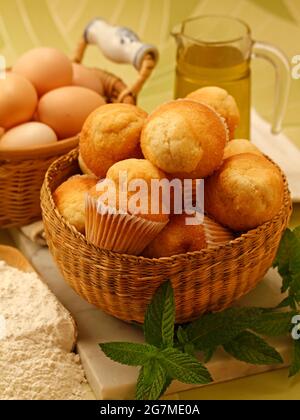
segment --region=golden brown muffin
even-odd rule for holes
[[[98,186],[93,187],[89,192],[90,197],[96,200],[104,196],[102,195],[105,191],[105,198],[101,198],[101,202],[105,205],[110,207],[110,203],[114,203],[113,209],[114,207],[117,212],[121,211],[125,214],[133,215],[150,221],[162,223],[167,223],[169,220],[169,215],[164,213],[161,205],[159,213],[151,214],[151,194],[144,195],[143,192],[140,196],[145,202],[147,207],[147,211],[143,211],[143,207],[141,207],[140,201],[132,204],[137,206],[136,209],[129,207],[129,202],[130,198],[135,194],[131,192],[128,193],[128,199],[126,203],[120,198],[119,193],[119,189],[120,188],[116,187],[116,195],[114,198],[114,192],[107,183],[108,179],[105,179],[100,190],[99,190]]]
[[[217,113],[221,115],[225,120],[229,130],[230,139],[234,138],[234,132],[238,125],[240,121],[240,115],[235,99],[224,89],[214,86],[207,86],[199,89],[187,95],[187,99],[198,101],[206,104],[210,106],[215,109]]]
[[[79,149],[80,147],[80,156],[79,163],[83,172],[88,172],[92,173],[98,177],[104,178],[108,169],[115,163],[121,160],[133,157],[141,157],[140,144],[139,146],[140,135],[147,113],[134,105],[126,104],[106,104],[90,114],[83,126],[80,136]]]
[[[224,155],[224,159],[226,159],[232,156],[237,155],[243,153],[249,153],[258,155],[262,156],[262,154],[258,148],[252,143],[248,140],[242,139],[235,139],[228,142],[229,143],[225,146]]]
[[[159,107],[150,115],[145,124],[141,136],[141,146],[144,156],[160,169],[175,177],[186,178],[204,178],[210,174],[219,167],[222,161],[225,146],[227,139],[227,129],[222,119],[209,107],[196,101],[184,100],[181,99],[167,103]]]
[[[281,207],[283,199],[284,187],[282,176],[278,168],[263,156],[245,153],[233,156],[225,160],[221,168],[210,177],[205,180],[205,210],[214,217],[215,220],[235,231],[246,231],[256,227],[273,218],[279,211]]]
[[[151,220],[161,222],[167,222],[169,218],[167,214],[163,214],[163,207],[162,203],[159,203],[159,214],[151,214],[151,197],[155,200],[161,200],[161,197],[151,196],[151,181],[155,179],[160,180],[166,178],[166,175],[149,161],[145,159],[126,159],[115,164],[109,168],[106,178],[114,182],[116,187],[117,193],[119,192],[120,178],[121,174],[126,174],[127,182],[127,186],[123,185],[127,190],[128,200],[133,200],[133,196],[140,190],[134,187],[134,191],[129,191],[128,186],[131,181],[141,180],[146,181],[148,188],[147,194],[148,210],[149,211],[137,214],[141,217]],[[135,213],[128,208],[128,212],[131,214],[135,214]],[[136,206],[140,206],[138,202]],[[133,205],[134,201],[132,201]]]
[[[157,214],[152,214],[149,210],[148,203],[151,203],[151,195],[146,191],[139,195],[139,203],[136,203],[136,208],[130,207],[130,200],[133,199],[133,193],[125,203],[123,199],[119,197],[119,188],[111,179],[105,178],[97,187],[93,187],[89,192],[86,201],[86,234],[87,240],[100,248],[131,255],[139,255],[150,242],[155,238],[168,222],[169,216],[161,212]],[[146,200],[145,208],[141,208],[141,201]],[[108,199],[113,198],[113,205]],[[103,192],[106,193],[103,198]],[[116,191],[116,197],[113,196]]]
[[[205,232],[202,224],[196,225],[186,225],[186,214],[181,214],[172,216],[169,223],[166,226],[158,235],[147,247],[143,252],[143,256],[153,258],[167,257],[188,252],[197,251],[206,248],[207,244],[205,238]]]
[[[111,166],[107,172],[106,177],[112,180],[117,183],[119,182],[119,177],[122,172],[126,172],[128,182],[137,179],[142,179],[146,181],[149,186],[151,185],[151,180],[156,179],[161,179],[166,178],[165,173],[154,165],[147,159],[138,159],[133,158],[120,161]]]
[[[84,234],[85,228],[85,197],[88,191],[97,183],[97,179],[93,176],[83,175],[74,175],[57,188],[53,195],[54,201],[61,215],[80,232]]]

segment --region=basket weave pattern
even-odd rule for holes
[[[40,190],[42,186],[45,174],[50,164],[61,155],[68,152],[78,145],[78,138],[74,137],[73,139],[60,140],[54,148],[52,144],[49,149],[45,147],[34,149],[19,150],[15,153],[11,151],[0,150],[0,196],[1,200],[0,211],[0,228],[4,228],[15,227],[25,225],[37,220],[41,217],[40,198]],[[135,104],[135,98],[121,79],[108,72],[98,69],[94,69],[97,75],[102,81],[105,96],[108,102],[119,102],[122,94],[121,102]]]
[[[41,186],[43,182],[45,173],[50,165],[57,157],[57,156],[42,160],[28,160],[16,162],[0,162],[0,194],[1,198],[0,215],[0,226],[3,227],[21,226],[34,221],[41,216],[40,203],[38,199]]]
[[[283,231],[286,227],[291,213],[291,200],[284,174],[285,190],[284,201],[280,212],[270,221],[244,234],[227,244],[195,252],[159,259],[150,259],[119,254],[100,249],[87,242],[86,238],[67,222],[59,213],[52,198],[52,194],[57,187],[70,176],[79,172],[77,161],[78,150],[74,150],[67,155],[60,158],[52,164],[46,175],[41,194],[43,217],[48,245],[53,256],[65,279],[74,290],[87,301],[114,316],[126,321],[143,322],[146,307],[158,286],[166,279],[170,279],[175,292],[176,310],[176,321],[180,323],[191,321],[206,312],[223,310],[256,286],[271,265],[276,253]]]

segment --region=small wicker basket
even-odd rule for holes
[[[176,310],[176,322],[181,323],[189,322],[205,312],[218,311],[229,307],[232,303],[255,287],[271,265],[276,253],[283,231],[286,227],[291,213],[291,201],[286,180],[282,173],[285,185],[284,200],[280,212],[271,220],[224,245],[200,251],[158,259],[151,259],[120,254],[100,249],[87,242],[86,238],[81,234],[62,217],[55,206],[52,195],[56,188],[70,176],[80,172],[77,161],[78,151],[74,150],[68,154],[60,158],[51,165],[46,175],[41,194],[42,211],[48,245],[53,256],[65,279],[78,294],[92,304],[112,315],[125,321],[143,322],[146,307],[158,286],[167,279],[171,280],[175,292]]]
[[[45,146],[38,148],[31,148],[19,150],[6,150],[2,149],[0,152],[0,198],[1,202],[0,211],[0,228],[16,227],[28,224],[41,218],[40,197],[40,192],[45,174],[50,164],[60,156],[75,148],[78,144],[78,136],[70,139],[61,140],[56,144],[49,146]],[[137,95],[150,75],[156,63],[155,58],[148,53],[144,58],[139,71],[138,76],[134,84],[128,88],[121,79],[106,71],[98,69],[94,69],[102,82],[107,102],[112,102],[135,103]],[[82,61],[86,48],[88,45],[83,37],[77,47],[73,61],[79,63]]]

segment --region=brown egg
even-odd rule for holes
[[[73,71],[71,62],[65,54],[55,48],[40,47],[31,50],[22,55],[17,61],[13,67],[12,71],[25,77],[32,82],[40,96],[51,90],[64,86],[67,86],[72,84]]]
[[[57,137],[54,131],[49,127],[42,123],[38,122],[29,122],[17,126],[5,132],[0,141],[0,149],[20,149],[30,147],[37,147],[48,144],[57,143]]]
[[[85,87],[90,89],[93,90],[99,94],[103,96],[104,95],[104,91],[103,84],[100,78],[96,73],[95,70],[86,67],[80,64],[76,63],[72,63],[73,71],[73,85],[78,86]]]
[[[40,99],[38,107],[38,120],[50,126],[56,133],[60,139],[71,137],[79,133],[85,120],[92,111],[105,103],[105,101],[102,97],[91,90],[83,87],[71,86],[56,89],[46,94]]]
[[[32,84],[22,76],[9,72],[8,72],[5,79],[0,81],[0,126],[6,129],[30,120],[34,113],[38,102],[37,94]]]

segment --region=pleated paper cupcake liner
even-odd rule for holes
[[[234,239],[235,238],[232,232],[228,229],[224,227],[207,216],[205,215],[204,217],[203,226],[205,233],[205,237],[207,244],[208,247],[210,247],[223,244],[228,242]]]
[[[135,215],[123,214],[103,204],[96,198],[87,195],[86,200],[86,236],[88,241],[100,248],[131,255],[139,255],[146,247],[158,234],[165,226],[168,222],[154,222]]]

